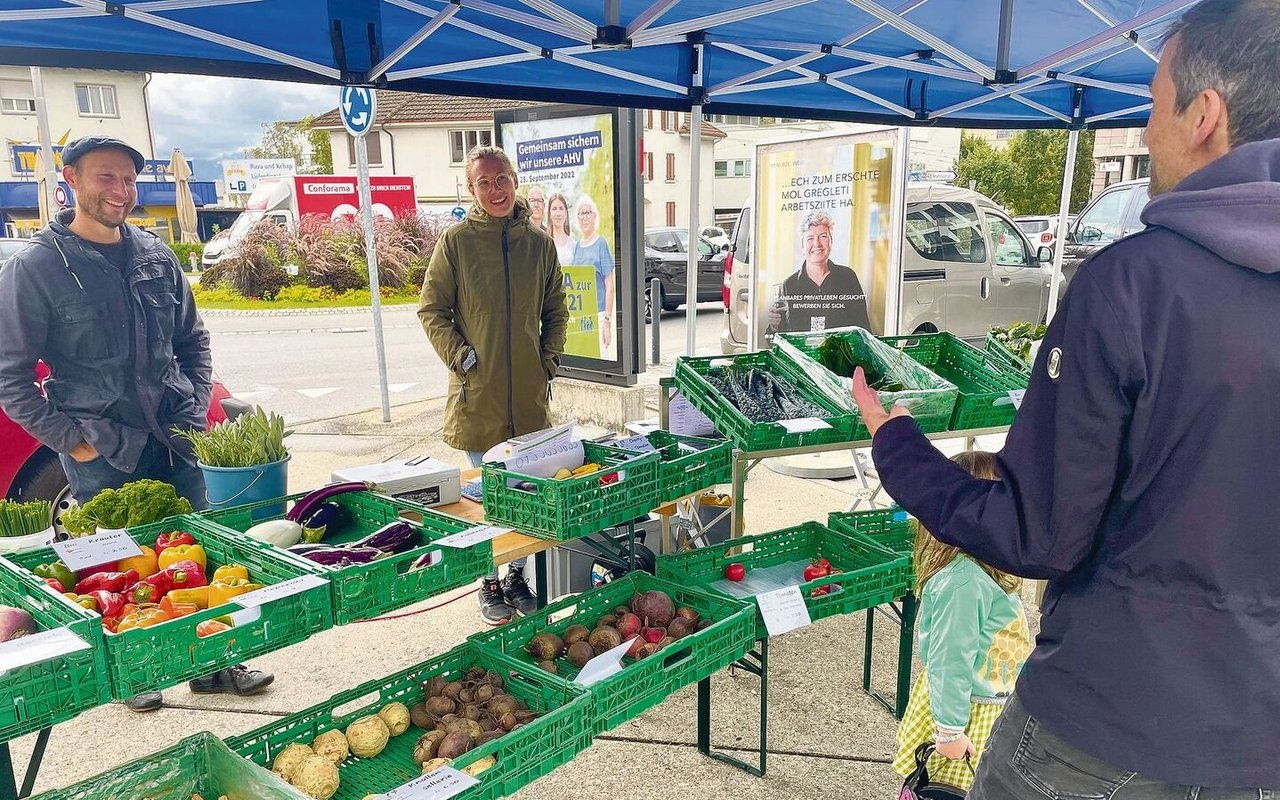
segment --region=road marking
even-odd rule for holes
[[[394,393],[401,393],[417,385],[418,385],[417,382],[407,383],[388,384],[388,391]],[[372,385],[371,388],[380,389],[379,385]]]
[[[252,402],[258,401],[274,395],[274,389],[268,387],[264,390],[260,391],[238,392],[233,394],[236,399]]]
[[[301,389],[296,389],[297,392],[311,399],[317,399],[324,396],[341,390],[342,387],[325,387],[327,388]]]

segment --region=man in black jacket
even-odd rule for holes
[[[1280,0],[1203,0],[1173,28],[1152,85],[1153,107],[1146,137],[1152,160],[1151,201],[1142,215],[1147,228],[1100,251],[1078,271],[1039,351],[1028,391],[999,459],[1000,483],[973,479],[932,448],[903,408],[886,414],[859,375],[853,392],[874,436],[873,457],[887,491],[939,538],[999,568],[1049,581],[1038,643],[990,740],[969,798],[1087,797],[1141,800],[1196,797],[1223,800],[1280,796],[1280,581],[1280,494],[1272,484],[1280,454],[1280,65]]]
[[[172,429],[204,429],[212,388],[212,361],[209,338],[199,317],[189,285],[171,250],[160,239],[125,222],[137,203],[136,177],[146,163],[140,153],[119,139],[94,135],[73,141],[63,149],[64,178],[75,193],[75,209],[62,212],[0,270],[0,406],[11,419],[59,455],[76,500],[86,502],[102,490],[146,477],[170,483],[199,510],[208,507],[203,476],[188,445]],[[255,693],[271,682],[272,676],[237,666],[191,682],[192,691]],[[135,711],[161,707],[160,693],[147,692],[126,702]],[[34,384],[36,363],[42,359],[52,372],[41,389]]]

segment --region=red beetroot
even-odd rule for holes
[[[637,659],[641,657],[639,654],[641,649],[647,645],[647,642],[643,636],[636,636],[632,642],[625,655],[633,659]]]
[[[666,629],[657,627],[650,627],[642,630],[642,635],[647,643],[656,644],[667,636]]]
[[[671,597],[662,591],[654,590],[641,593],[632,608],[634,613],[644,619],[652,626],[665,628],[674,618],[676,609]]]
[[[636,614],[628,612],[618,616],[615,627],[621,635],[624,641],[638,635],[643,626],[642,620]]]

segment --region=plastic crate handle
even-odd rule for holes
[[[682,646],[676,652],[664,657],[662,669],[664,672],[668,672],[681,665],[694,656],[693,646],[689,646]]]

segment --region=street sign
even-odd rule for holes
[[[60,185],[55,188],[55,201],[60,208],[66,208],[68,205],[68,198],[66,188]]]
[[[457,206],[452,209],[451,214],[454,219],[458,221],[462,221],[466,217],[466,212],[464,208],[460,206]]]
[[[346,86],[341,88],[339,112],[345,129],[354,137],[364,136],[372,127],[376,114],[376,100],[375,91],[371,88]]]

